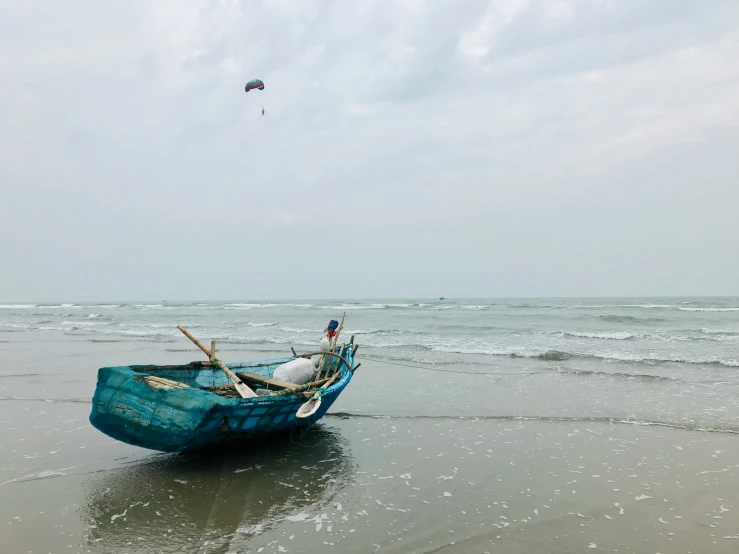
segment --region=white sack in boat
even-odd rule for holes
[[[273,376],[276,379],[301,385],[311,381],[316,369],[311,360],[304,358],[299,358],[281,365],[275,369]]]

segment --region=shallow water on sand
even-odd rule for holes
[[[725,553],[739,551],[739,397],[736,362],[739,349],[739,300],[511,301],[325,303],[193,303],[159,308],[117,304],[77,306],[27,304],[0,310],[0,519],[3,553],[110,552],[596,552]],[[222,337],[220,351],[228,362],[283,356],[291,345],[310,350],[327,322],[347,310],[347,334],[356,333],[362,367],[325,419],[306,435],[254,443],[240,449],[197,455],[160,454],[113,441],[92,428],[87,421],[98,366],[143,363],[187,363],[201,356],[174,328],[181,322],[200,338]],[[108,325],[63,327],[106,316]]]

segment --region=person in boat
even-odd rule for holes
[[[262,112],[262,116],[266,115],[265,114],[265,111],[263,107]]]

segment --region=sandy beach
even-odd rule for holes
[[[739,547],[739,441],[731,426],[703,431],[706,422],[680,426],[681,416],[668,421],[664,397],[652,394],[653,381],[601,377],[581,389],[567,384],[573,375],[559,371],[529,375],[523,370],[556,362],[502,358],[497,376],[424,373],[381,361],[367,361],[323,421],[304,436],[256,442],[242,449],[187,455],[161,454],[113,441],[92,428],[87,420],[98,366],[134,363],[184,363],[201,358],[183,340],[152,341],[134,337],[122,340],[56,331],[3,332],[0,347],[0,514],[3,553],[98,552],[102,553],[165,552],[242,553],[250,552],[463,553],[505,552],[600,553],[735,553]],[[630,389],[614,388],[613,381],[643,389],[660,405],[663,422],[624,417],[613,407],[629,404]],[[284,355],[283,347],[225,342],[223,354],[233,361]],[[700,411],[692,388],[669,393],[693,420]],[[719,421],[732,421],[734,404],[713,404]],[[587,396],[596,410],[584,411]]]

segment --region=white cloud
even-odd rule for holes
[[[529,0],[491,0],[488,9],[480,21],[471,29],[462,33],[459,42],[459,48],[463,55],[478,60],[491,52],[497,34],[504,28],[522,11],[529,5]]]
[[[552,223],[549,214],[574,191],[587,195],[579,201],[597,206],[604,194],[627,193],[629,182],[613,187],[614,176],[660,167],[659,187],[686,177],[687,169],[672,170],[656,161],[679,149],[681,160],[714,164],[717,175],[734,168],[737,158],[721,154],[739,131],[738,4],[718,1],[658,0],[525,0],[305,2],[210,0],[108,3],[80,0],[75,11],[37,0],[0,7],[0,72],[9,77],[0,88],[0,232],[13,237],[20,224],[27,230],[14,241],[8,256],[45,264],[41,256],[52,239],[64,239],[52,252],[63,264],[81,240],[146,254],[165,250],[171,263],[186,259],[186,253],[171,249],[172,229],[197,221],[219,222],[199,228],[199,236],[227,246],[248,236],[266,262],[279,251],[315,245],[343,217],[342,233],[362,247],[367,263],[389,275],[394,264],[403,263],[401,249],[457,256],[460,266],[506,270],[489,251],[505,251],[509,261],[524,253],[542,259],[557,248],[551,228],[576,224],[578,209]],[[601,227],[594,220],[584,232],[590,240],[557,267],[581,267],[590,255],[602,255]],[[33,298],[36,285],[22,271],[0,274],[0,290],[27,291],[10,296]],[[554,277],[530,293],[557,294],[567,279]],[[489,281],[481,268],[464,290],[483,294]],[[357,286],[380,295],[393,287],[359,276]],[[263,78],[266,90],[244,94],[244,81]],[[60,296],[74,296],[77,279],[60,280]],[[718,229],[709,237],[717,255],[727,243]],[[446,270],[423,273],[430,279],[452,279]],[[722,274],[739,281],[738,261]],[[522,279],[513,274],[500,279],[512,287]],[[417,260],[419,269],[437,267],[426,258]]]

